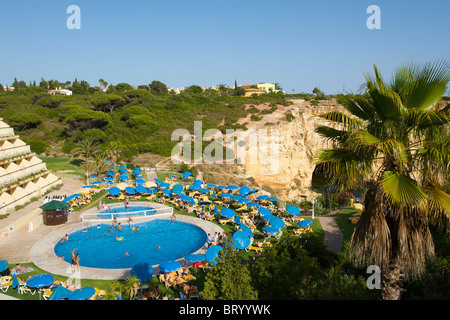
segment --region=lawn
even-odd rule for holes
[[[55,173],[59,171],[68,171],[63,175],[78,176],[82,179],[85,179],[86,175],[82,172],[79,166],[80,159],[67,158],[59,157],[40,157],[46,164],[46,168]]]

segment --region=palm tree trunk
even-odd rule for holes
[[[350,260],[358,267],[364,267],[370,265],[377,265],[382,270],[388,266],[391,254],[391,236],[390,231],[386,222],[381,203],[380,191],[374,181],[367,184],[368,190],[365,195],[364,200],[364,210],[352,236],[350,244]]]
[[[364,202],[365,207],[360,220],[356,227],[350,243],[350,260],[358,267],[365,267],[369,265],[378,265],[382,272],[382,298],[388,300],[397,300],[401,298],[403,280],[416,278],[425,271],[426,262],[434,257],[434,244],[426,217],[421,207],[408,208],[403,206],[394,206],[389,203],[374,183],[370,183]]]

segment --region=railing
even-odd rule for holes
[[[147,210],[132,211],[120,212],[114,212],[114,207],[111,207],[111,212],[104,212],[104,211],[96,213],[94,212],[87,212],[83,214],[81,218],[83,222],[94,221],[100,221],[104,222],[115,218],[118,220],[125,220],[131,217],[136,218],[155,217],[171,215],[173,214],[173,208],[169,207],[163,208],[150,208]]]

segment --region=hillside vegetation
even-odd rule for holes
[[[245,97],[235,95],[231,92],[187,90],[180,94],[151,91],[147,89],[134,89],[130,87],[117,85],[112,93],[91,90],[70,96],[52,95],[40,87],[30,86],[20,90],[0,92],[0,115],[26,143],[30,144],[32,151],[42,155],[59,156],[68,156],[83,138],[91,138],[98,142],[102,149],[107,149],[113,142],[124,160],[130,159],[137,154],[151,153],[166,157],[170,155],[176,142],[171,141],[172,132],[177,129],[186,129],[193,133],[194,121],[202,121],[202,130],[216,128],[223,131],[227,129],[246,129],[245,124],[237,124],[238,119],[246,117],[252,108],[246,106],[268,103],[274,106],[278,104],[287,105],[286,95],[279,93],[264,94],[259,96]]]

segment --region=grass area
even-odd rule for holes
[[[350,207],[338,211],[333,217],[336,221],[343,234],[344,241],[350,241],[356,225],[351,223],[348,219],[351,217],[361,216],[361,211],[355,208]]]
[[[79,163],[82,161],[78,159],[59,157],[40,157],[46,164],[47,169],[48,169],[55,173],[58,171],[65,171],[69,170],[74,172],[66,173],[64,175],[76,177],[77,176],[84,180],[86,177],[85,173],[80,170]]]

